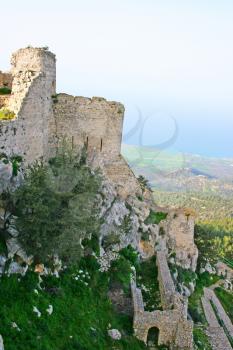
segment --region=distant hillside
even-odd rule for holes
[[[169,151],[161,151],[154,148],[129,145],[123,145],[121,151],[134,171],[137,175],[141,174],[148,179],[155,193],[155,201],[160,205],[170,205],[178,207],[187,206],[194,208],[198,213],[201,219],[210,219],[228,217],[233,217],[233,159],[208,158],[197,155],[168,152]]]

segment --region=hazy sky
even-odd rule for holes
[[[215,156],[233,156],[233,0],[227,0],[70,0],[9,0],[1,3],[1,24],[0,69],[4,70],[9,69],[9,58],[12,51],[30,44],[36,46],[48,46],[57,56],[57,84],[59,92],[64,91],[75,95],[94,96],[103,96],[109,99],[121,101],[126,105],[125,126],[125,133],[134,126],[140,114],[148,119],[144,126],[142,144],[157,144],[167,140],[173,135],[174,121],[171,116],[176,120],[178,127],[178,136],[172,147],[178,150]],[[138,134],[134,135],[126,141],[131,144],[138,142]]]

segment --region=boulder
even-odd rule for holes
[[[22,266],[18,263],[14,261],[12,261],[9,266],[8,271],[9,276],[11,274],[22,274],[20,275],[24,276],[28,268],[28,266],[24,267]]]
[[[108,335],[114,340],[120,340],[121,338],[121,334],[119,330],[115,329],[111,329],[109,330],[108,331]]]

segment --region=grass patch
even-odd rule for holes
[[[233,321],[233,294],[226,291],[223,288],[219,287],[215,289],[215,293],[216,295],[219,299],[223,307],[231,320],[232,323]]]
[[[129,349],[141,350],[146,349],[145,345],[133,337],[132,322],[131,318],[117,314],[114,310],[107,296],[109,285],[109,274],[100,272],[95,258],[90,256],[82,259],[78,265],[63,272],[59,278],[52,276],[43,277],[42,290],[38,289],[38,276],[33,272],[27,273],[25,277],[14,275],[9,277],[3,276],[1,280],[0,296],[1,300],[0,311],[0,329],[7,350],[27,350],[31,349],[40,350],[49,350],[53,349],[62,350],[78,350]],[[118,328],[123,338],[119,341],[112,340],[107,333],[108,328]],[[49,305],[53,305],[53,312],[50,316],[46,311]],[[36,306],[41,313],[41,317],[37,316],[32,307]],[[12,327],[12,322],[16,323],[20,331]],[[38,295],[34,290],[38,290]]]
[[[5,108],[1,108],[0,111],[0,120],[11,120],[15,118],[15,113]]]
[[[141,288],[143,297],[143,301],[145,302],[145,310],[147,311],[162,310],[161,303],[161,301],[159,289],[158,274],[158,270],[156,264],[156,258],[154,255],[153,257],[145,261],[144,261],[138,266],[137,271],[137,283],[140,288]]]
[[[205,272],[201,274],[197,274],[196,285],[195,291],[194,292],[189,298],[188,310],[192,318],[195,323],[199,322],[206,325],[206,321],[202,307],[201,300],[202,295],[203,297],[203,289],[204,287],[208,287],[215,283],[220,279],[217,275],[211,275],[207,272]]]
[[[167,213],[161,212],[155,212],[152,210],[150,210],[150,213],[148,217],[146,218],[145,223],[145,224],[149,225],[147,224],[159,224],[161,221],[166,219],[167,215]]]
[[[202,350],[212,350],[212,348],[210,344],[207,336],[203,328],[195,326],[194,325],[193,334],[194,342],[197,347],[197,349]]]

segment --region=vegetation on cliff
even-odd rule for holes
[[[0,87],[0,95],[6,95],[11,94],[11,89],[5,86],[4,87]]]
[[[90,255],[82,258],[78,263],[61,273],[59,278],[52,276],[41,276],[40,282],[36,273],[32,271],[28,272],[25,276],[13,275],[9,277],[5,275],[1,279],[0,295],[1,299],[0,314],[1,312],[0,325],[1,332],[7,350],[27,350],[31,349],[40,350],[62,349],[71,350],[101,350],[106,349],[129,350],[133,349],[138,350],[146,349],[145,345],[133,337],[132,318],[122,314],[118,314],[114,309],[107,295],[113,276],[112,272],[118,276],[123,273],[121,269],[122,264],[115,265],[110,272],[100,272],[98,263],[94,256]],[[114,328],[119,330],[122,336],[121,340],[113,340],[108,334],[108,330]],[[130,269],[123,277],[129,279]],[[41,314],[35,311],[38,310]]]
[[[76,155],[70,150],[65,148],[60,150],[57,156],[50,160],[49,164],[37,162],[28,168],[22,185],[13,192],[8,194],[8,207],[13,214],[17,216],[16,227],[19,232],[19,239],[27,254],[32,254],[37,262],[47,262],[50,256],[56,254],[68,263],[72,263],[80,258],[82,253],[82,240],[89,237],[93,234],[98,233],[99,227],[97,198],[100,190],[101,180],[100,175],[89,168],[86,163],[85,154]]]
[[[15,118],[15,113],[5,108],[0,108],[0,120],[11,120]]]

